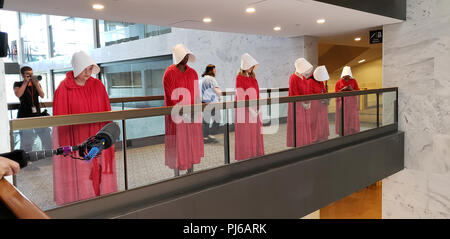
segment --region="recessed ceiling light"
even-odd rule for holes
[[[247,13],[253,13],[257,10],[253,7],[248,7],[246,10]]]
[[[353,40],[357,41],[361,41],[361,38],[359,37],[357,37]]]
[[[275,31],[281,31],[281,27],[279,26],[277,26],[272,29]]]
[[[96,10],[100,10],[104,9],[104,5],[100,4],[94,4],[93,3],[92,8]]]
[[[359,64],[366,62],[366,59],[362,59],[364,60],[361,60],[357,63],[361,63]]]
[[[203,17],[203,21],[204,23],[208,23],[212,22],[212,19],[208,17],[204,18]]]
[[[327,21],[324,19],[318,19],[317,22],[319,24],[323,24]]]

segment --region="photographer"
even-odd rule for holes
[[[44,98],[45,95],[39,82],[39,76],[33,76],[33,71],[31,67],[25,66],[20,69],[23,81],[14,83],[14,91],[16,95],[20,100],[20,104],[17,116],[17,118],[23,118],[44,116],[40,110],[39,97]],[[42,144],[42,149],[51,149],[52,145],[50,133],[50,128],[38,128],[34,129],[20,130],[20,149],[27,151],[32,151],[32,149],[36,136],[40,137]],[[31,169],[36,167],[30,167]]]

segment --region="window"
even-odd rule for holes
[[[61,82],[66,78],[66,73],[70,70],[66,69],[68,70],[64,70],[54,71],[53,73],[55,89],[55,92]]]
[[[3,57],[4,62],[18,62],[18,46],[19,32],[18,28],[19,26],[18,21],[17,12],[10,11],[0,10],[0,23],[5,23],[7,22],[9,24],[0,24],[0,31],[5,32],[8,34],[8,47],[9,45],[8,57],[4,58]]]
[[[121,43],[145,38],[164,34],[172,32],[170,27],[165,27],[150,25],[120,22],[113,22],[101,20],[99,22],[100,43],[102,47],[108,46]]]
[[[47,36],[47,32],[46,28],[47,26],[46,15],[37,14],[31,13],[19,13],[20,19],[21,42],[23,51],[22,53],[24,58],[23,58],[25,62],[30,62],[39,61],[47,59],[48,51]]]
[[[102,64],[102,78],[107,89],[110,98],[117,97],[124,97],[145,96],[160,95],[164,95],[162,80],[163,82],[163,75],[166,68],[172,64],[172,57],[170,54],[169,56],[155,57],[140,60],[136,60],[113,63]]]
[[[94,24],[92,19],[87,19],[70,17],[58,16],[50,16],[50,40],[52,44],[52,57],[72,55],[72,54],[81,50],[86,51],[94,48]]]

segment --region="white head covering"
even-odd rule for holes
[[[73,54],[71,61],[72,67],[73,67],[74,77],[76,77],[88,67],[92,65],[94,65],[93,72],[91,73],[96,74],[100,73],[100,67],[95,63],[91,57],[87,55],[84,51],[80,51]]]
[[[241,70],[247,70],[254,66],[255,66],[254,70],[255,69],[259,66],[259,63],[251,56],[247,53],[246,53],[241,56],[241,67],[240,65]]]
[[[313,68],[313,67],[307,60],[303,58],[300,58],[295,61],[295,65],[296,71],[297,73],[305,75],[310,74]]]
[[[329,75],[325,66],[320,66],[316,68],[314,72],[314,79],[316,79],[318,81],[326,81],[330,79]]]
[[[172,50],[173,56],[173,63],[176,65],[180,63],[185,57],[185,56],[189,54],[189,57],[188,62],[195,62],[196,58],[191,51],[182,44],[178,44],[174,46]]]
[[[343,69],[341,76],[342,79],[343,77],[348,75],[349,76],[352,78],[353,78],[352,71],[351,72],[351,67],[347,66],[346,65]]]

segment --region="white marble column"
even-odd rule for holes
[[[5,69],[3,60],[0,57],[0,136],[1,134],[0,141],[0,153],[7,152],[11,151],[10,150],[10,142],[9,123],[7,105],[5,82],[6,78],[5,77]],[[11,181],[11,177],[7,177],[7,179]]]
[[[383,180],[383,218],[450,218],[450,49],[450,1],[434,0],[407,0],[407,20],[403,23],[384,26],[383,67],[383,87],[399,86],[399,129],[405,132],[405,170],[395,175]]]

